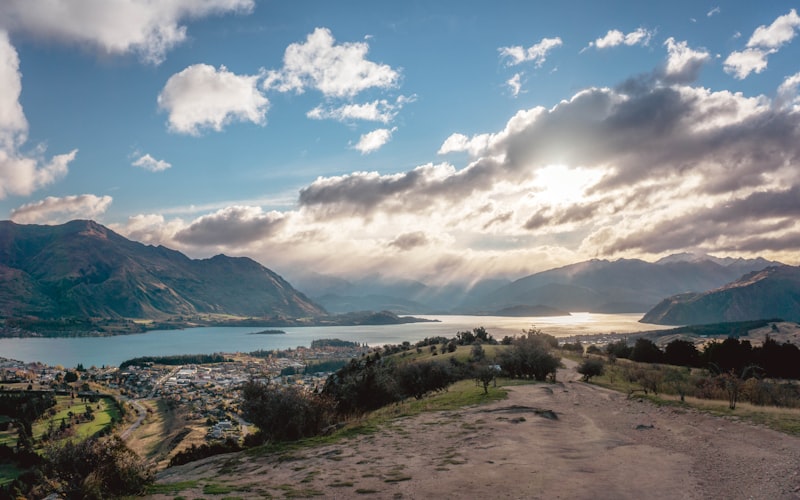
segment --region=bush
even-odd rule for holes
[[[500,360],[503,371],[513,378],[532,378],[538,381],[545,381],[550,374],[555,378],[556,369],[560,366],[560,358],[552,354],[553,342],[557,347],[557,341],[554,337],[532,329],[522,336],[515,339],[509,349],[502,353]]]
[[[278,441],[293,440],[317,435],[332,422],[333,412],[333,405],[330,399],[319,394],[306,392],[302,389],[295,386],[283,387],[249,380],[242,388],[242,411],[245,418],[257,426],[266,439]]]
[[[562,351],[563,350],[574,352],[579,354],[583,354],[584,348],[580,341],[576,341],[573,343],[564,343],[561,347]]]
[[[627,359],[631,357],[632,347],[628,346],[627,341],[625,340],[618,340],[618,341],[609,343],[606,347],[606,353],[611,357],[623,359]]]
[[[589,382],[592,377],[603,375],[605,366],[603,361],[601,359],[593,358],[585,359],[578,367],[577,372],[583,375],[582,381]]]
[[[55,482],[56,489],[66,498],[101,499],[140,494],[152,480],[152,473],[139,457],[125,445],[124,441],[117,436],[107,438],[94,438],[78,443],[68,441],[62,446],[54,446],[46,450],[44,470],[46,477]]]

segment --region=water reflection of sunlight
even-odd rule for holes
[[[570,325],[590,323],[595,321],[591,312],[573,312],[569,315],[563,316],[539,317],[533,318],[542,324],[563,325]]]

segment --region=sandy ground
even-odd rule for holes
[[[160,474],[158,483],[198,480],[197,487],[152,498],[174,498],[176,493],[187,498],[215,496],[207,484],[221,485],[222,496],[249,498],[315,496],[322,498],[400,498],[617,499],[800,499],[800,439],[745,423],[714,417],[690,410],[663,408],[578,381],[573,369],[559,372],[562,383],[511,387],[508,399],[488,405],[398,419],[376,433],[282,456],[250,457],[240,454],[227,455],[168,470]],[[558,419],[546,418],[552,414],[535,410],[552,410]]]

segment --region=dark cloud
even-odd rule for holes
[[[538,212],[530,217],[525,223],[523,227],[529,230],[534,230],[539,229],[548,225],[551,220],[550,216],[542,212]]]
[[[417,247],[425,246],[429,244],[429,240],[427,236],[424,232],[418,231],[409,233],[402,234],[396,237],[393,241],[389,243],[389,246],[399,248],[400,250],[407,251]]]
[[[483,230],[486,230],[493,225],[506,222],[513,216],[513,211],[509,211],[498,215],[487,222],[482,226]]]
[[[204,246],[245,244],[261,240],[273,234],[283,225],[285,216],[276,212],[264,213],[258,208],[250,207],[230,207],[212,214],[201,217],[175,235],[175,239],[181,243]]]
[[[763,249],[776,250],[775,246],[778,241],[793,241],[791,234],[779,237],[773,236],[777,232],[791,230],[800,215],[800,186],[794,186],[785,190],[755,192],[747,196],[701,210],[694,211],[640,230],[611,242],[605,250],[611,254],[628,250],[640,250],[657,253],[704,245],[720,246],[718,242],[721,238],[741,242],[721,245],[727,250],[758,251],[756,242],[772,242],[769,248]]]

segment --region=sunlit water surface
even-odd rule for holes
[[[287,334],[267,335],[253,335],[265,329],[258,327],[209,327],[180,330],[159,330],[141,334],[107,337],[47,338],[0,338],[0,356],[28,362],[38,361],[51,365],[73,367],[80,363],[86,366],[118,365],[123,361],[134,357],[164,355],[223,352],[229,353],[291,348],[310,345],[314,339],[335,338],[373,345],[396,344],[408,341],[413,343],[424,338],[436,336],[453,337],[457,332],[483,326],[498,340],[506,335],[515,335],[533,327],[558,337],[593,334],[626,333],[663,328],[659,326],[639,323],[642,314],[613,314],[573,313],[569,316],[549,317],[513,317],[443,315],[419,317],[440,320],[436,323],[415,323],[400,325],[361,326],[295,327],[282,328]]]

